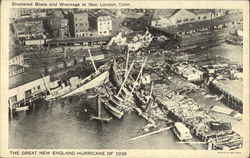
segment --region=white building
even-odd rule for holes
[[[89,22],[91,27],[96,31],[97,31],[97,34],[102,36],[106,36],[111,34],[112,32],[112,20],[111,16],[108,15],[104,13],[99,12],[97,13],[93,13],[89,15]]]
[[[156,27],[165,27],[169,26],[178,25],[200,21],[209,20],[215,18],[214,14],[214,10],[210,9],[159,9],[155,10],[151,23],[151,26]]]
[[[9,78],[9,84],[8,97],[9,103],[14,104],[18,102],[22,101],[47,90],[46,85],[45,87],[45,82],[48,83],[50,82],[50,76],[45,76],[43,80],[42,76],[40,74],[28,73],[27,72],[25,73],[19,74],[15,76]]]

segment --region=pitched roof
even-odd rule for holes
[[[167,18],[168,19],[169,18],[179,11],[181,9],[156,9],[154,12],[154,14],[152,20],[158,20],[162,17],[163,18]]]
[[[214,12],[214,9],[186,9],[189,11],[197,15],[199,14],[208,13]]]
[[[167,19],[171,17],[181,10],[183,9],[156,9],[154,12],[154,14],[152,20],[158,20],[162,18],[166,18]],[[214,12],[214,9],[184,9],[196,15],[206,13]]]

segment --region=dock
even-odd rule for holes
[[[211,92],[219,95],[223,95],[223,99],[222,100],[226,105],[235,110],[241,113],[243,113],[243,81],[237,80],[222,80],[218,81],[210,82],[209,88]]]
[[[155,86],[158,91],[153,92],[158,96],[156,98],[160,105],[168,111],[168,117],[172,119],[176,122],[181,122],[185,124],[189,128],[193,135],[197,136],[199,138],[204,142],[213,142],[213,150],[221,150],[225,148],[229,148],[231,150],[241,148],[243,143],[242,138],[240,135],[231,129],[222,128],[217,130],[212,130],[209,126],[211,122],[221,122],[215,118],[209,113],[208,114],[209,109],[201,106],[196,103],[192,98],[188,98],[183,94],[178,94],[175,92],[170,92],[176,94],[171,96],[167,93],[162,93],[162,90],[170,88],[165,84],[159,84]],[[157,94],[162,94],[158,95]]]

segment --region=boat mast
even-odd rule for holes
[[[87,47],[90,58],[96,73],[97,73],[97,69],[94,62],[93,58],[90,51],[89,47]]]
[[[98,117],[101,117],[101,106],[100,97],[99,94],[97,98],[98,108]]]
[[[147,57],[146,57],[143,63],[138,75],[135,82],[134,81],[133,87],[131,91],[129,96],[131,96],[133,92],[136,85],[136,83],[141,75],[144,65],[145,66],[147,59]]]
[[[64,59],[66,59],[67,55],[66,53],[66,49],[64,47]]]
[[[127,56],[125,68],[125,72],[124,76],[126,76],[128,67],[129,55],[129,50],[128,48],[127,55]]]
[[[152,96],[153,88],[153,83],[152,81],[150,92],[150,98]]]
[[[120,93],[127,79],[132,68],[134,64],[134,61],[133,61],[127,73],[126,74],[125,78],[118,92],[117,96],[119,96]]]

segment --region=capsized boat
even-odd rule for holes
[[[121,119],[123,117],[124,113],[121,109],[121,108],[117,106],[114,102],[112,104],[112,101],[110,99],[106,98],[102,98],[100,99],[106,109],[115,117],[119,119]]]

